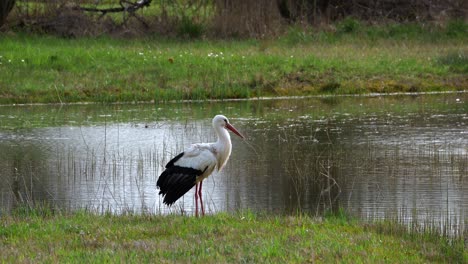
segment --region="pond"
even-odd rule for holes
[[[246,141],[232,135],[233,149],[231,157],[224,170],[206,179],[203,187],[205,207],[208,213],[246,209],[284,214],[302,212],[318,215],[341,208],[363,219],[395,219],[402,222],[439,227],[448,232],[462,233],[468,220],[468,93],[453,94],[299,98],[220,102],[106,105],[93,104],[60,106],[0,106],[0,213],[6,213],[21,205],[32,206],[42,204],[66,210],[86,209],[98,212],[126,213],[173,213],[194,214],[194,194],[193,189],[171,207],[164,206],[156,188],[156,182],[167,161],[192,143],[215,141],[211,125],[212,116],[220,113],[229,117],[232,124],[246,136]]]

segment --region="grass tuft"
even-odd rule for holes
[[[461,52],[451,52],[438,58],[437,61],[440,65],[449,66],[450,70],[456,73],[468,73],[468,52],[464,52],[460,51]]]
[[[361,25],[359,21],[351,17],[346,17],[346,18],[337,24],[337,32],[340,33],[346,33],[344,34],[351,33],[355,33],[360,31],[361,27]]]

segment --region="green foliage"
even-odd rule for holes
[[[331,209],[324,212],[324,217],[329,221],[335,222],[337,223],[346,224],[356,220],[347,212],[342,208],[338,208],[333,210]]]
[[[337,32],[340,33],[344,33],[348,34],[351,33],[355,33],[359,32],[361,28],[361,24],[358,20],[351,17],[346,17],[345,19],[338,23],[337,24]]]
[[[402,24],[395,23],[390,25],[388,29],[388,33],[389,37],[393,37],[405,39],[410,38],[414,38],[418,36],[421,36],[424,32],[422,28],[419,24],[412,23]]]
[[[453,37],[466,37],[468,34],[468,23],[467,23],[462,20],[451,20],[447,25],[445,31],[448,36]]]
[[[11,215],[17,217],[46,217],[51,216],[55,214],[55,211],[51,205],[47,204],[34,204],[24,203],[16,207],[12,210]]]
[[[181,19],[178,30],[178,35],[182,37],[186,37],[194,39],[195,38],[199,38],[203,35],[204,31],[204,27],[201,23],[197,22],[196,22],[191,18],[185,16]]]
[[[287,31],[283,38],[284,38],[285,42],[286,43],[290,45],[296,45],[301,43],[305,43],[309,42],[313,40],[313,34],[307,30],[298,26],[291,26]]]

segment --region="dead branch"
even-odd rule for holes
[[[132,2],[124,0],[119,0],[120,7],[108,8],[100,8],[84,7],[78,6],[76,9],[88,12],[98,12],[102,13],[101,16],[106,15],[104,14],[111,13],[124,12],[133,13],[139,9],[144,8],[142,7],[147,7],[151,4],[152,0],[139,0],[136,2]]]
[[[146,27],[149,27],[147,23],[143,19],[139,17],[134,13],[141,8],[147,7],[151,4],[152,0],[138,0],[137,2],[133,2],[125,0],[120,0],[119,3],[120,7],[108,8],[101,8],[83,7],[79,6],[75,8],[82,11],[91,12],[99,12],[102,14],[98,17],[101,18],[108,13],[115,13],[122,12],[124,13],[124,25],[128,18],[125,14],[135,17],[139,21]]]

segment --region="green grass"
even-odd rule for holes
[[[465,90],[468,85],[466,60],[468,52],[467,37],[457,33],[464,30],[463,26],[455,23],[445,31],[429,33],[415,26],[364,27],[357,22],[344,22],[333,32],[322,31],[314,32],[293,28],[284,36],[271,40],[190,40],[164,39],[152,37],[129,40],[107,38],[109,37],[67,39],[50,36],[10,33],[0,36],[0,103],[62,103],[88,101],[103,102],[156,101],[191,99],[249,98],[259,96],[335,94],[359,94],[366,93],[446,91]]]
[[[241,212],[231,214],[221,213],[200,218],[172,215],[165,216],[145,215],[95,215],[90,213],[80,212],[69,214],[23,212],[22,214],[1,217],[0,234],[0,259],[4,262],[57,262],[76,263],[91,262],[95,263],[112,262],[139,263],[143,262],[162,263],[170,262],[223,263],[240,263],[244,262],[263,263],[305,263],[309,262],[334,263],[364,263],[375,262],[398,263],[422,263],[437,262],[466,263],[468,256],[462,240],[450,240],[441,236],[416,234],[410,233],[400,226],[391,223],[363,224],[342,216],[329,216],[318,219],[303,215],[291,216],[275,216]]]

